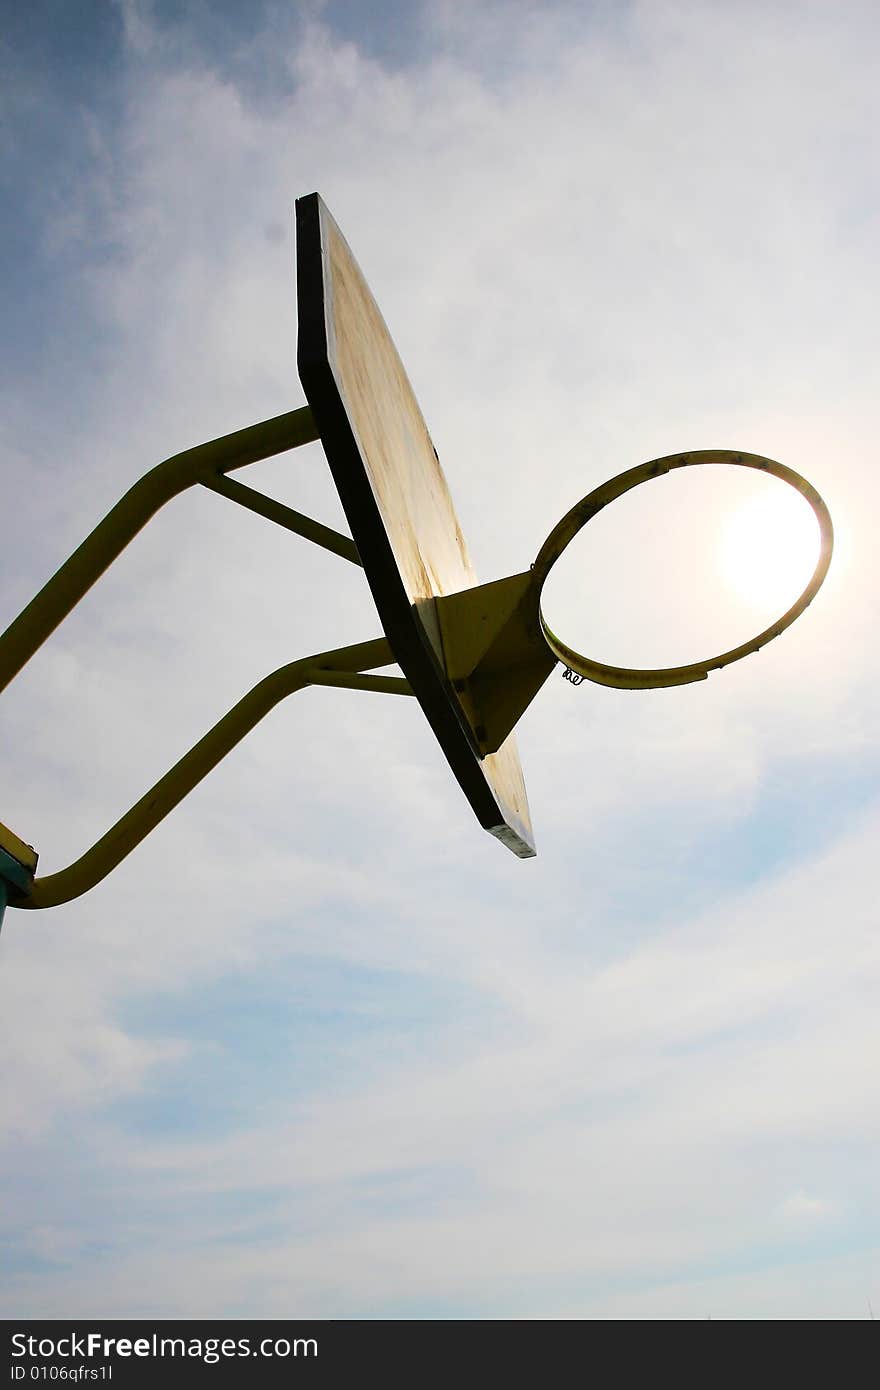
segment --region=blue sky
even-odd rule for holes
[[[540,857],[521,864],[476,827],[414,703],[322,689],[282,705],[116,873],[84,900],[40,915],[8,912],[0,946],[4,1020],[0,1284],[6,1316],[863,1317],[878,1289],[875,846],[877,839],[875,468],[876,17],[870,5],[572,4],[149,4],[126,3],[8,6],[0,48],[4,110],[0,170],[6,219],[0,438],[6,516],[0,590],[4,626],[126,487],[163,456],[303,403],[295,367],[292,201],[317,187],[344,229],[385,312],[432,429],[481,578],[524,569],[557,519],[590,488],[627,466],[680,449],[723,447],[763,452],[808,475],[830,503],[839,543],[827,585],[800,623],[754,658],[682,690],[630,693],[550,679],[519,730]],[[362,575],[215,496],[181,498],[143,534],[6,693],[0,713],[5,771],[0,819],[38,847],[44,872],[72,860],[260,676],[293,657],[379,634]],[[608,660],[688,659],[768,621],[715,573],[723,518],[755,491],[740,477],[664,479],[587,527],[555,601],[565,637]],[[248,481],[333,525],[345,525],[318,445],[253,468]]]

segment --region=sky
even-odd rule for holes
[[[877,11],[870,3],[645,0],[641,3],[283,3],[3,2],[0,47],[4,339],[0,346],[1,626],[5,626],[127,487],[164,456],[304,404],[296,372],[293,200],[317,188],[352,244],[412,376],[482,580],[526,569],[562,513],[606,478],[649,458],[706,447],[761,452],[808,476],[831,508],[837,544],[828,581],[802,619],[758,655],[686,688],[628,693],[551,677],[517,728],[539,854],[520,862],[477,826],[415,701],[342,690],[307,690],[280,706],[105,883],[77,902],[38,914],[8,911],[1,938],[0,1304],[5,1317],[606,1319],[867,1318],[880,1304],[877,1065],[880,970],[874,873],[878,829],[876,471]],[[38,848],[43,873],[77,856],[258,679],[287,660],[381,634],[362,572],[213,494],[181,496],[150,525],[3,695],[1,820]],[[787,522],[740,555],[740,585],[719,565],[729,517],[783,486],[738,470],[706,468],[647,484],[594,520],[554,572],[547,617],[565,639],[603,661],[644,667],[693,660],[742,641],[777,616],[778,594],[745,582],[787,551]],[[317,442],[238,476],[331,526],[346,526]]]

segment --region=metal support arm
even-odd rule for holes
[[[320,438],[310,408],[304,407],[186,450],[160,463],[135,483],[0,637],[0,687],[2,691],[134,537],[166,502],[200,481],[210,485],[218,476]]]
[[[42,908],[60,905],[85,893],[107,876],[179,803],[265,715],[287,696],[310,685],[327,685],[408,695],[413,693],[407,681],[400,677],[363,674],[371,669],[391,664],[395,659],[388,641],[383,638],[311,656],[277,669],[251,689],[206,735],[80,858],[62,871],[34,879],[27,896],[10,897],[9,907]]]
[[[311,410],[304,407],[176,454],[155,467],[134,484],[0,637],[0,688],[1,692],[134,537],[167,501],[199,483],[356,564],[361,562],[353,540],[225,476],[229,472],[320,438]],[[282,698],[308,685],[325,684],[411,695],[409,683],[401,677],[362,674],[396,660],[386,639],[378,640],[324,653],[283,666],[257,684],[167,774],[89,850],[65,870],[34,879],[37,855],[10,831],[0,825],[0,923],[5,905],[34,909],[55,906],[80,896],[102,880]]]

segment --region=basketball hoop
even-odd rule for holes
[[[758,455],[711,450],[664,457],[626,471],[589,493],[552,531],[529,570],[478,584],[437,453],[387,326],[344,237],[319,195],[313,194],[297,201],[298,365],[308,405],[175,454],[137,480],[0,637],[0,692],[163,505],[189,488],[202,486],[364,569],[384,636],[283,664],[256,684],[78,860],[53,874],[35,877],[38,853],[14,832],[0,824],[0,923],[6,904],[29,909],[57,906],[87,892],[116,867],[280,700],[308,686],[322,685],[416,697],[480,825],[521,859],[535,856],[526,787],[512,730],[559,660],[566,680],[577,686],[585,679],[621,689],[684,685],[757,650],[787,628],[808,606],[825,579],[834,542],[830,515],[818,492],[796,472]],[[765,472],[792,486],[811,506],[821,530],[820,558],[806,588],[792,607],[751,641],[703,662],[652,670],[615,667],[582,656],[554,634],[541,611],[541,593],[550,570],[575,536],[605,506],[640,484],[680,467],[724,463]],[[236,470],[320,439],[352,533],[347,536],[228,476]],[[374,674],[397,662],[403,675]]]

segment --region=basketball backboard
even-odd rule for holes
[[[466,712],[451,680],[435,600],[476,586],[477,582],[439,460],[401,360],[372,294],[340,230],[318,194],[297,199],[298,368],[303,388],[319,429],[322,444],[386,634],[455,775],[481,824],[521,858],[535,853],[525,786],[514,737],[511,733],[496,751],[482,755]]]

